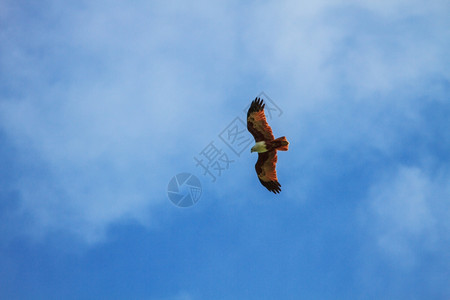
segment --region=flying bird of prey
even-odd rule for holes
[[[256,172],[261,183],[270,191],[276,194],[281,191],[281,186],[278,181],[276,172],[277,150],[283,151],[287,151],[289,143],[285,136],[275,139],[271,128],[268,124],[264,112],[265,103],[260,98],[256,98],[250,105],[247,115],[247,129],[253,136],[255,140],[255,145],[251,148],[251,152],[258,152],[258,159],[255,165]]]

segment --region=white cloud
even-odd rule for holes
[[[85,8],[61,7],[56,4],[49,10],[37,15],[43,24],[25,20],[12,22],[3,38],[4,56],[1,63],[10,71],[8,86],[14,93],[4,95],[0,106],[1,125],[10,140],[18,147],[17,164],[26,165],[25,172],[12,188],[20,191],[20,212],[30,218],[24,229],[30,236],[41,237],[50,232],[64,231],[77,235],[88,242],[95,242],[102,238],[107,227],[113,222],[129,217],[145,224],[150,223],[152,206],[167,202],[165,191],[169,179],[186,163],[175,164],[180,156],[190,164],[199,141],[204,142],[203,133],[215,134],[214,127],[203,126],[213,120],[221,121],[209,111],[219,111],[222,97],[206,84],[204,70],[194,69],[195,61],[189,61],[189,51],[193,51],[191,38],[200,37],[201,33],[190,34],[199,26],[187,11],[186,24],[174,22],[164,14],[175,14],[170,7],[157,8],[156,12],[145,5],[136,7],[107,5],[103,6],[97,4]],[[204,32],[211,40],[199,39],[196,45],[201,52],[211,42],[213,51],[223,43],[223,36],[213,37],[213,29],[205,28]],[[45,27],[45,22],[61,21],[60,26]],[[31,27],[35,31],[33,36],[27,33]],[[155,13],[157,18],[149,18],[148,13]],[[179,49],[171,53],[173,46]]]
[[[447,54],[449,32],[441,29],[445,15],[444,2],[435,2],[422,10],[423,3],[402,1],[387,2],[289,1],[248,5],[200,3],[193,6],[179,3],[151,4],[145,2],[132,4],[119,2],[53,3],[28,20],[21,13],[21,9],[11,1],[4,11],[8,25],[1,35],[1,67],[8,73],[3,84],[7,89],[0,105],[0,125],[19,149],[18,158],[21,164],[38,168],[44,175],[24,174],[15,188],[20,191],[22,213],[32,215],[34,225],[25,229],[44,236],[48,231],[71,231],[88,241],[100,240],[107,226],[125,216],[147,223],[153,207],[167,200],[164,193],[168,178],[178,171],[177,158],[185,156],[189,166],[193,155],[225,126],[242,106],[238,100],[230,101],[228,93],[257,73],[259,87],[254,87],[257,93],[264,88],[285,109],[286,131],[279,130],[292,139],[292,145],[301,140],[310,141],[301,154],[309,161],[321,161],[321,150],[331,146],[345,151],[356,144],[366,144],[390,152],[399,132],[387,133],[395,118],[414,120],[415,102],[402,96],[391,106],[391,95],[399,93],[404,96],[404,87],[411,87],[410,94],[423,89],[422,79],[427,76],[450,78],[444,62]],[[388,108],[399,114],[384,124],[373,126]],[[360,99],[373,103],[365,110],[355,110],[360,116],[351,116],[353,106]],[[318,119],[318,126],[312,129],[306,124],[298,130],[299,120]],[[354,129],[354,117],[358,121],[358,131]],[[351,101],[341,96],[356,95]],[[412,24],[417,21],[423,22],[420,28]],[[225,111],[224,115],[211,114],[215,111]]]
[[[246,39],[250,42],[245,44],[250,57],[256,60],[255,64],[261,72],[267,72],[272,80],[285,89],[286,98],[296,97],[296,105],[302,107],[316,106],[323,101],[336,101],[340,93],[345,91],[347,96],[357,95],[359,99],[373,98],[374,94],[378,92],[376,102],[385,93],[407,88],[415,91],[428,75],[449,77],[447,65],[441,63],[445,60],[449,39],[449,31],[443,29],[446,10],[441,8],[449,6],[442,2],[423,8],[423,3],[406,1],[381,2],[353,1],[321,1],[307,4],[296,1],[287,1],[282,3],[268,2],[264,5],[259,6],[250,12],[249,23],[244,32]]]
[[[373,234],[374,242],[385,255],[403,266],[413,266],[420,262],[422,253],[431,253],[435,255],[441,255],[445,252],[450,239],[449,233],[450,227],[450,207],[448,201],[450,197],[450,189],[448,188],[450,180],[449,176],[430,176],[421,169],[410,167],[399,167],[397,171],[371,187],[366,209],[366,229]],[[450,261],[442,261],[447,265]]]

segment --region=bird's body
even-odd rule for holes
[[[255,166],[256,171],[261,184],[274,193],[279,193],[281,190],[281,186],[277,178],[276,172],[277,150],[283,151],[287,151],[289,143],[284,136],[276,139],[274,137],[272,131],[265,118],[264,109],[265,104],[263,102],[260,98],[256,98],[251,104],[247,114],[247,127],[249,131],[255,138],[255,145],[251,148],[251,152],[258,152],[258,160]]]
[[[289,143],[284,136],[279,138],[271,141],[262,141],[256,142],[254,146],[251,148],[251,152],[263,153],[274,150],[287,151]]]

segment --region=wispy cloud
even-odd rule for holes
[[[415,265],[421,252],[427,252],[443,254],[446,250],[444,245],[450,242],[450,238],[448,234],[450,227],[450,208],[448,201],[450,194],[448,187],[449,177],[430,178],[422,169],[410,167],[400,167],[396,172],[371,187],[368,206],[369,219],[366,224],[374,229],[374,243],[388,256],[405,266]],[[450,261],[442,261],[447,265]]]
[[[5,134],[4,142],[16,146],[15,168],[23,168],[20,177],[7,189],[16,190],[18,206],[10,214],[28,216],[23,230],[39,237],[55,231],[71,232],[84,240],[94,242],[102,238],[107,227],[121,218],[135,219],[142,223],[151,223],[153,208],[166,201],[165,190],[168,181],[179,169],[193,164],[192,157],[223,129],[253,94],[265,89],[285,110],[282,121],[274,123],[279,133],[290,137],[292,149],[279,158],[292,162],[288,168],[280,162],[280,174],[287,174],[289,168],[305,170],[302,176],[285,176],[285,182],[291,191],[316,186],[333,157],[330,152],[342,154],[354,151],[355,165],[373,160],[373,155],[394,158],[403,146],[399,139],[421,125],[423,101],[444,101],[449,78],[447,51],[450,44],[447,18],[448,6],[445,1],[435,1],[425,7],[419,1],[363,2],[321,1],[301,3],[290,1],[243,5],[202,2],[192,6],[179,3],[145,3],[123,4],[119,2],[71,3],[60,4],[50,1],[43,5],[21,5],[12,1],[3,3],[2,17],[7,25],[1,36],[1,82],[0,125]],[[238,176],[245,181],[251,178],[237,166],[237,175],[224,180],[224,185],[234,187]],[[234,194],[231,189],[217,191],[221,196]],[[417,183],[428,185],[419,173]],[[384,218],[382,203],[377,217]],[[242,162],[242,168],[251,169],[251,164]],[[288,197],[295,200],[299,194],[292,193]]]
[[[26,9],[10,3],[9,25],[3,36],[2,59],[3,78],[1,112],[2,128],[6,134],[5,143],[12,143],[17,147],[16,166],[22,164],[26,167],[20,177],[9,189],[17,190],[21,211],[30,217],[31,227],[26,226],[25,230],[39,236],[49,232],[62,230],[72,232],[89,241],[98,240],[111,222],[127,216],[148,224],[148,207],[166,201],[164,193],[167,181],[174,172],[172,157],[179,154],[191,161],[186,152],[195,148],[195,141],[201,138],[201,132],[211,130],[199,122],[192,126],[192,120],[199,117],[208,122],[212,120],[208,111],[199,111],[199,107],[206,105],[217,112],[221,101],[207,101],[218,97],[202,78],[204,73],[194,69],[195,61],[189,61],[192,50],[182,48],[193,37],[187,29],[199,26],[185,17],[187,24],[172,23],[165,15],[177,12],[168,7],[89,5],[85,7],[63,6],[53,3],[49,10],[38,7],[28,7],[36,16],[27,19]],[[208,45],[202,38],[197,46],[202,49]]]

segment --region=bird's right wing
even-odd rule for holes
[[[274,193],[279,193],[281,190],[281,185],[278,181],[276,171],[277,154],[275,149],[274,151],[270,151],[258,154],[258,159],[255,168],[256,172],[261,183],[264,186],[270,191]]]

